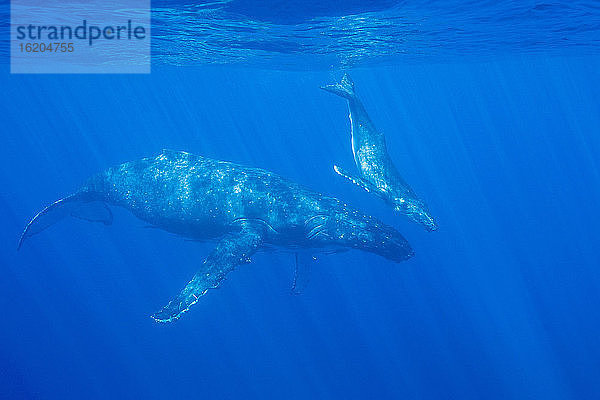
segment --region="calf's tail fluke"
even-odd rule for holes
[[[17,249],[20,249],[24,241],[28,238],[36,234],[41,232],[50,226],[63,219],[70,216],[94,222],[101,222],[107,225],[111,225],[113,217],[112,213],[106,204],[100,201],[93,201],[87,193],[77,193],[61,199],[48,206],[37,214],[26,226],[20,238]]]
[[[346,72],[339,83],[322,86],[321,89],[335,94],[344,98],[349,99],[355,97],[354,84],[349,75]]]

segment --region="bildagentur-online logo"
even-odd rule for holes
[[[103,40],[141,40],[146,39],[146,28],[141,25],[133,25],[132,20],[128,20],[125,24],[119,25],[106,25],[102,26],[90,24],[84,19],[80,25],[74,27],[69,25],[35,25],[33,24],[16,26],[16,39],[24,41],[46,41],[51,42],[55,41],[76,40],[87,41],[89,47],[93,45],[94,41]]]

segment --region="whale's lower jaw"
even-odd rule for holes
[[[424,227],[428,232],[437,231],[438,226],[434,218],[430,214],[427,209],[427,207],[421,200],[413,198],[408,198],[407,200],[403,200],[399,203],[396,199],[391,199],[388,204],[393,207],[394,211],[399,214],[408,217],[411,221]]]

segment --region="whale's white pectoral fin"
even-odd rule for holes
[[[295,271],[293,284],[291,290],[292,293],[297,294],[301,294],[307,286],[310,279],[310,273],[312,264],[316,261],[316,257],[309,253],[303,252],[296,252],[295,255]]]
[[[262,244],[262,231],[250,229],[243,229],[239,232],[229,234],[219,241],[217,245],[204,261],[202,265],[193,278],[180,293],[158,312],[151,317],[156,321],[166,323],[177,319],[199,300],[209,289],[216,288],[235,267],[243,263],[250,262],[250,258]]]
[[[370,183],[361,178],[355,177],[351,175],[344,169],[334,164],[334,171],[339,175],[347,179],[363,189],[368,192],[372,192],[377,193],[378,191],[376,187]]]

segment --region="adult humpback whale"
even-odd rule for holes
[[[334,164],[334,170],[340,175],[346,178],[367,191],[378,195],[396,211],[406,215],[412,220],[422,225],[429,231],[437,230],[437,226],[425,204],[399,174],[387,151],[384,135],[376,129],[360,100],[354,92],[354,83],[346,73],[339,84],[325,85],[322,89],[347,99],[350,114],[352,147],[355,162],[359,172],[358,178]]]
[[[247,167],[181,152],[165,150],[160,155],[116,166],[89,179],[77,192],[54,203],[36,215],[26,227],[19,242],[19,249],[24,240],[68,215],[109,224],[113,221],[108,205],[122,206],[140,218],[161,229],[197,240],[218,240],[216,246],[206,258],[193,278],[171,302],[152,317],[159,322],[169,322],[180,317],[210,288],[216,288],[229,272],[238,265],[248,261],[257,250],[271,248],[294,249],[310,249],[314,251],[332,251],[344,249],[357,249],[377,254],[397,263],[412,257],[413,252],[409,244],[399,232],[377,220],[349,207],[340,200],[311,191],[266,170]]]

